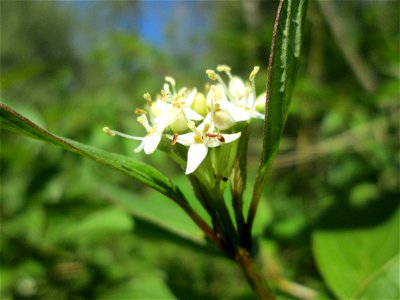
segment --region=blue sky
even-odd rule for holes
[[[210,28],[209,24],[211,17],[212,2],[196,1],[162,1],[141,1],[135,2],[136,6],[128,7],[126,11],[119,14],[118,24],[114,24],[115,28],[107,28],[107,30],[133,30],[137,32],[143,40],[157,47],[164,48],[171,44],[167,35],[168,28],[174,28],[175,40],[172,42],[177,49],[191,48],[190,38],[194,35],[204,35]],[[109,13],[110,5],[104,5],[104,10],[98,9],[102,5],[100,1],[74,1],[73,6],[79,10],[79,14],[84,17],[87,14],[94,14],[98,22],[97,26],[101,27],[102,18]],[[92,9],[97,6],[97,10]],[[99,14],[97,17],[96,12]]]

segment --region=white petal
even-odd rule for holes
[[[246,107],[250,108],[254,108],[253,107],[255,103],[254,95],[253,94],[249,94],[251,95],[248,95],[246,103]]]
[[[222,134],[223,138],[224,138],[224,142],[220,142],[217,138],[210,138],[208,141],[207,146],[211,148],[217,147],[225,144],[230,143],[234,141],[239,138],[240,138],[241,134],[241,132],[237,132],[239,133],[229,134]]]
[[[178,136],[177,141],[179,143],[185,146],[189,146],[194,143],[194,137],[196,135],[192,132],[188,132],[190,133],[183,134]]]
[[[239,133],[227,134],[223,134],[223,136],[225,140],[224,144],[232,142],[239,138],[240,138],[241,134],[241,132],[237,132]]]
[[[138,147],[134,149],[134,153],[135,152],[137,153],[142,151],[144,147],[145,143],[144,138],[141,143]]]
[[[189,147],[187,161],[187,166],[185,174],[190,174],[194,172],[198,167],[204,159],[206,156],[208,151],[208,147],[205,144],[201,143],[194,143]]]
[[[189,108],[184,108],[185,113],[187,117],[191,120],[193,120],[198,121],[203,119],[203,116],[201,115]]]
[[[240,78],[235,76],[230,81],[229,85],[229,89],[232,95],[237,96],[235,97],[240,98],[246,94],[246,87],[244,82]]]
[[[154,152],[156,149],[158,145],[161,140],[162,135],[160,133],[156,132],[153,133],[148,135],[144,138],[144,151],[146,154],[150,154]]]
[[[250,112],[240,107],[236,106],[232,106],[232,107],[228,109],[228,111],[236,122],[245,121],[249,120],[251,117]]]
[[[250,112],[252,117],[258,119],[264,119],[264,114],[262,114],[254,110],[253,110]]]
[[[208,113],[204,119],[204,121],[200,124],[197,126],[197,128],[199,131],[203,131],[204,129],[205,124],[208,124],[210,126],[208,130],[209,131],[213,131],[214,129],[214,124],[211,124],[211,113]]]
[[[197,89],[193,89],[191,93],[187,96],[185,100],[185,104],[190,107],[191,106],[193,102],[196,97],[197,91]]]

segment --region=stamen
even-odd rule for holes
[[[196,124],[192,121],[191,121],[187,122],[187,124],[188,128],[194,132],[195,134],[195,139],[196,137],[196,136],[201,139],[202,138],[202,134],[201,133],[197,128],[195,125]]]
[[[152,101],[151,97],[149,93],[145,93],[143,96],[144,98],[147,102],[150,107]]]
[[[175,87],[176,83],[174,79],[175,78],[169,77],[171,76],[166,76],[165,79],[165,81],[169,83],[170,85],[171,83],[173,93],[176,94],[177,94],[176,89]]]
[[[134,112],[136,113],[134,114],[142,115],[143,114],[147,114],[147,111],[144,110],[139,108],[136,108]]]
[[[208,131],[210,128],[210,124],[209,123],[205,123],[204,126],[203,132],[204,130],[204,132],[208,132]]]
[[[166,100],[167,96],[166,92],[164,92],[166,91],[162,89],[161,92],[161,98],[164,100]]]
[[[226,94],[229,97],[227,98],[234,99],[237,103],[237,99],[233,97],[233,96],[230,92],[229,88],[226,85],[222,78],[217,74],[216,73],[216,78],[224,90]],[[229,77],[232,77],[230,76],[230,74],[231,73],[227,73]],[[215,94],[215,97],[217,97],[217,94]],[[217,100],[217,98],[214,99]]]
[[[225,65],[221,65],[217,66],[217,71],[221,72],[230,73],[231,69],[229,66]]]
[[[211,85],[211,94],[212,92],[211,101],[211,105],[210,109],[211,117],[211,124],[213,124],[214,120],[214,113],[215,111],[214,102],[216,95],[216,87],[215,85]]]
[[[216,74],[214,70],[208,69],[206,71],[207,76],[212,80],[214,81],[218,79],[219,76]]]
[[[180,89],[178,93],[177,93],[179,97],[181,97],[186,93],[187,89],[188,88],[184,87]]]
[[[148,133],[152,132],[153,130],[153,129],[148,122],[148,121],[145,115],[142,115],[137,118],[137,120],[138,122],[143,125]]]
[[[115,136],[115,132],[108,127],[104,127],[103,129],[103,133],[104,131],[107,135],[111,136]]]
[[[169,94],[171,94],[170,91],[169,85],[168,84],[164,84],[163,87],[163,89],[168,97]]]
[[[143,138],[141,137],[137,137],[125,134],[124,133],[109,129],[108,127],[104,127],[103,130],[105,133],[111,136],[115,136],[117,135],[128,139],[135,140],[143,140]]]
[[[169,83],[174,87],[175,87],[176,83],[174,79],[175,78],[169,77],[171,76],[166,76],[165,79],[165,81]]]
[[[252,69],[254,70],[250,73],[249,78],[250,81],[253,81],[258,72],[259,72],[260,68],[259,66],[256,66]]]

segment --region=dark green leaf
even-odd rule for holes
[[[259,171],[254,187],[252,205],[249,212],[249,222],[251,226],[253,220],[257,204],[273,160],[278,150],[281,137],[286,120],[300,55],[301,44],[304,28],[304,22],[306,14],[307,4],[307,0],[289,0],[287,1],[281,1],[277,14],[274,31],[274,38],[272,43],[268,71],[266,109],[266,114],[264,126],[264,130],[263,149]]]
[[[139,197],[133,195],[127,191],[120,188],[111,186],[106,184],[99,188],[100,195],[122,206],[135,217],[152,224],[172,234],[176,235],[185,240],[187,240],[198,245],[204,245],[205,243],[204,234],[190,219],[176,204],[169,202],[163,197],[158,196],[155,192],[149,192]]]

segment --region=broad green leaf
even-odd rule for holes
[[[154,272],[149,274],[142,274],[128,281],[110,289],[104,293],[99,299],[104,300],[109,300],[116,299],[114,300],[129,299],[177,299],[170,290],[168,286],[165,282],[165,277],[161,272],[159,273]]]
[[[323,216],[323,220],[312,236],[313,250],[318,267],[327,284],[337,297],[341,299],[382,299],[398,299],[399,293],[399,272],[398,265],[399,243],[399,215],[397,202],[389,203],[382,200],[362,209],[346,209],[342,207],[332,210]],[[378,219],[384,215],[386,219]]]
[[[128,232],[132,230],[134,226],[132,218],[127,213],[122,210],[117,208],[108,207],[101,210],[96,211],[78,221],[75,222],[68,227],[64,229],[64,232],[62,238],[81,239],[90,239],[95,238],[99,236],[109,235],[113,233]]]
[[[266,107],[266,115],[264,127],[263,149],[259,171],[254,187],[252,205],[250,209],[248,222],[251,224],[254,213],[273,160],[278,150],[281,137],[287,117],[292,92],[294,85],[297,68],[300,56],[300,52],[307,6],[307,0],[290,0],[286,1],[281,1],[278,10],[275,24],[273,41],[271,46],[270,59],[268,70]]]
[[[166,177],[156,169],[144,163],[129,157],[111,153],[65,138],[57,136],[41,128],[3,103],[0,103],[0,124],[2,128],[8,129],[20,134],[24,134],[29,136],[64,148],[65,149],[91,159],[107,166],[111,168],[116,169],[126,174],[139,182],[152,188],[171,198],[175,201],[181,203],[185,203],[186,201],[178,187],[175,186],[170,179]]]
[[[399,277],[400,255],[397,255],[394,257],[375,274],[373,274],[369,280],[364,291],[356,298],[365,299],[377,299],[382,298],[382,294],[387,299],[400,299]]]
[[[120,188],[108,185],[103,185],[102,187],[98,187],[98,191],[101,196],[112,201],[113,202],[120,205],[135,217],[154,225],[163,230],[200,245],[204,245],[205,243],[204,234],[176,204],[169,201],[163,197],[161,197],[150,191],[141,195],[136,197],[127,191]]]

